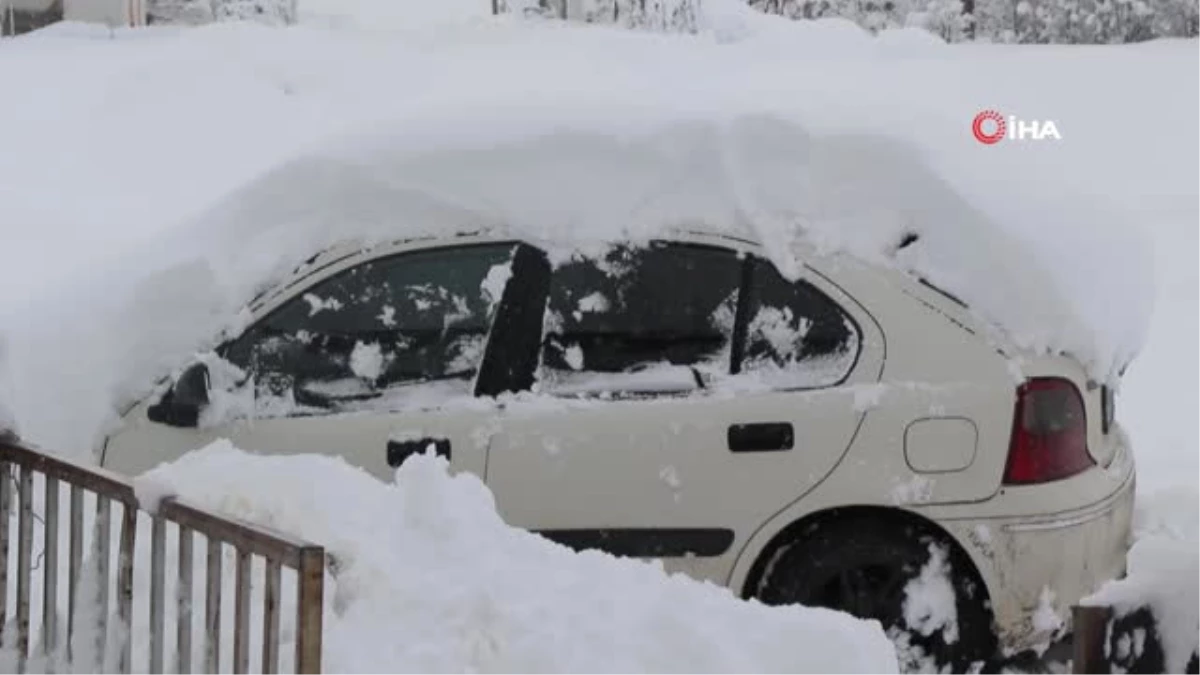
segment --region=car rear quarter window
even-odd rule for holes
[[[652,395],[684,392],[699,387],[698,373],[709,371],[728,373],[742,262],[733,251],[711,247],[655,242],[643,247],[619,246],[595,257],[577,257],[557,267],[553,273],[545,318],[538,389],[552,393],[587,395]]]
[[[833,299],[805,280],[790,281],[784,278],[770,262],[755,260],[746,299],[747,304],[744,351],[737,369],[742,377],[757,379],[770,387],[791,388],[815,388],[835,385],[846,379],[857,358],[861,339],[859,331],[851,318]]]
[[[470,395],[472,380],[479,369],[493,316],[511,269],[512,244],[457,247],[413,252],[366,262],[320,282],[295,296],[253,326],[229,347],[225,357],[254,376],[258,400],[291,399],[302,405],[341,407],[351,401],[374,398],[412,385],[435,382],[458,382],[459,394]],[[444,384],[436,388],[440,396],[449,392]]]

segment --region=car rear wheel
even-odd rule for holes
[[[764,604],[799,604],[837,609],[861,618],[878,620],[896,645],[902,668],[951,667],[955,673],[981,667],[994,656],[996,646],[986,594],[967,557],[928,528],[869,516],[809,525],[796,540],[776,550],[767,567],[758,597]],[[936,603],[949,590],[953,593],[953,613]],[[909,597],[915,603],[906,619],[905,604]],[[954,622],[938,621],[952,615]]]

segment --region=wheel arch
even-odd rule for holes
[[[991,593],[984,577],[963,545],[947,530],[936,522],[918,513],[904,509],[877,505],[851,505],[831,507],[808,513],[794,520],[777,531],[757,553],[739,589],[741,597],[749,599],[758,597],[761,585],[775,556],[787,546],[799,542],[816,528],[830,526],[845,522],[866,519],[899,527],[912,526],[946,544],[950,553],[952,566],[970,574],[975,585],[983,595],[984,605],[991,614]]]

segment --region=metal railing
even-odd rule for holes
[[[252,557],[264,558],[262,605],[261,673],[278,673],[283,568],[296,571],[295,670],[300,673],[320,673],[325,549],[261,527],[205,511],[174,498],[163,499],[154,514],[140,508],[131,480],[103,470],[82,466],[22,446],[0,435],[0,644],[15,645],[18,672],[24,672],[32,656],[71,663],[80,654],[94,655],[95,663],[81,666],[103,669],[110,640],[109,599],[113,503],[121,504],[116,575],[116,670],[163,673],[166,641],[167,523],[178,528],[178,562],[175,578],[176,596],[173,672],[192,672],[194,534],[202,535],[207,545],[203,619],[202,672],[218,673],[221,657],[222,556],[225,544],[235,550],[232,669],[239,674],[249,672],[251,643]],[[150,517],[149,593],[149,645],[145,663],[134,666],[131,629],[134,605],[135,546],[139,510]],[[42,521],[43,541],[38,563],[42,579],[42,620],[35,653],[30,653],[34,520]],[[69,488],[67,549],[66,642],[60,642],[60,489]],[[8,619],[10,538],[14,487],[16,495],[16,641],[3,634]],[[83,566],[86,493],[94,495],[94,524],[87,579]],[[35,511],[35,474],[41,475],[44,491],[41,517]],[[94,629],[95,644],[82,644],[80,636]],[[84,616],[99,624],[82,631]],[[92,592],[81,598],[84,588]]]

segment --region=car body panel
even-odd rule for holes
[[[719,553],[663,557],[664,568],[725,585],[742,595],[761,555],[792,523],[846,505],[895,509],[936,523],[967,553],[987,586],[1005,646],[1022,649],[1039,640],[1028,617],[1049,587],[1054,609],[1061,610],[1122,570],[1134,483],[1132,455],[1119,425],[1105,432],[1099,419],[1101,389],[1071,357],[1028,354],[952,298],[891,267],[836,254],[825,255],[799,244],[794,247],[803,265],[793,272],[829,295],[853,318],[861,333],[860,353],[846,380],[834,386],[803,391],[764,391],[732,394],[716,389],[643,401],[577,401],[541,395],[479,399],[437,409],[407,409],[248,421],[220,430],[175,429],[147,421],[146,408],[156,395],[132,408],[106,444],[105,466],[135,473],[224,435],[246,449],[267,452],[332,452],[388,481],[393,470],[384,460],[389,438],[450,438],[453,470],[474,472],[489,484],[505,521],[531,530],[730,530],[733,536]],[[1089,448],[1098,465],[1078,475],[1046,485],[1003,486],[1017,388],[1027,377],[1067,377],[1085,397]],[[371,259],[432,247],[512,241],[500,231],[389,242],[367,250],[351,245],[324,251],[249,305],[250,324],[322,280]],[[727,434],[734,423],[791,423],[796,437],[792,450],[777,452],[731,453]],[[694,228],[677,232],[668,239],[769,257],[756,243]]]

